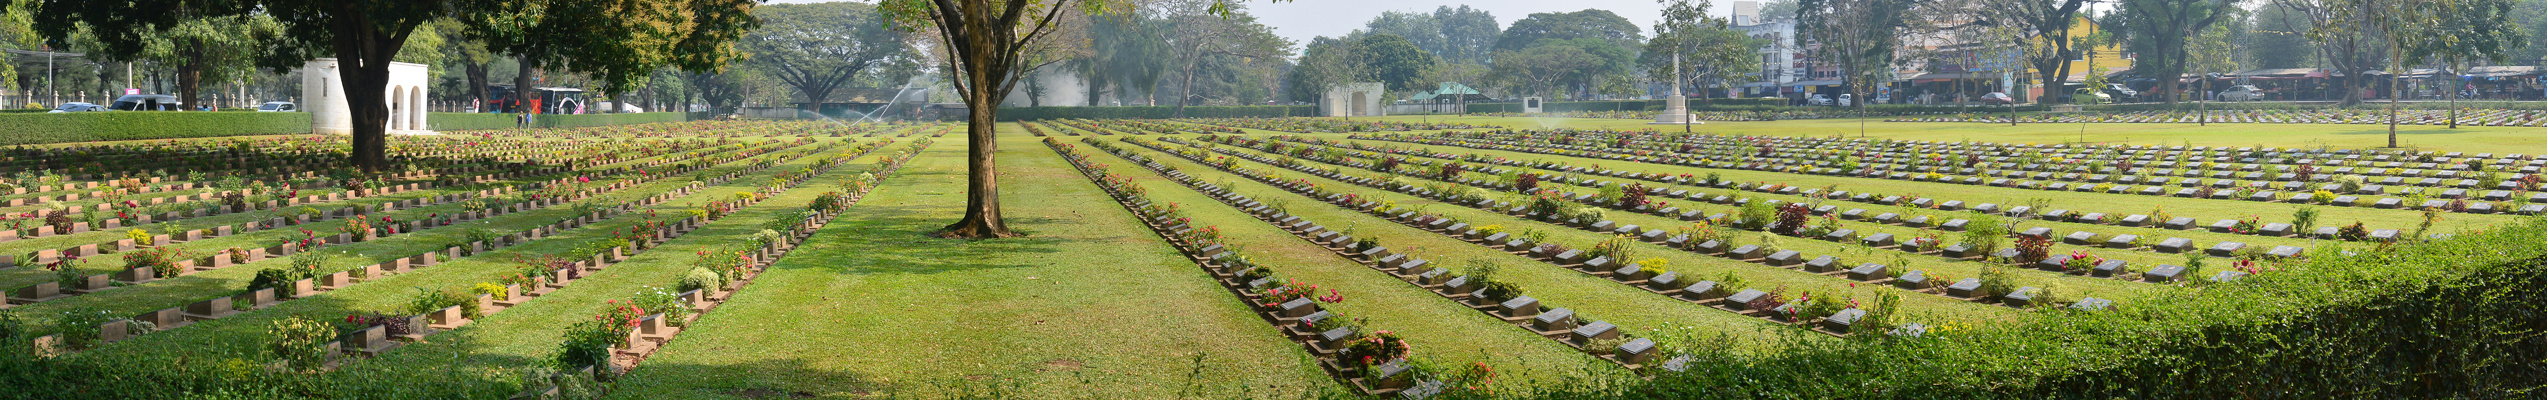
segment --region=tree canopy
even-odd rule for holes
[[[886,27],[873,5],[850,2],[779,4],[755,8],[752,13],[761,19],[763,25],[742,38],[742,48],[752,55],[747,63],[793,88],[814,108],[831,97],[831,93],[873,68],[909,59],[912,55],[903,32]]]
[[[1594,39],[1609,41],[1620,48],[1639,48],[1643,39],[1641,29],[1632,22],[1610,11],[1597,9],[1587,9],[1579,11],[1563,13],[1535,13],[1513,23],[1496,42],[1494,49],[1500,51],[1510,51],[1526,49],[1544,40]]]
[[[1456,8],[1442,5],[1430,13],[1387,11],[1367,23],[1365,32],[1370,34],[1385,33],[1404,37],[1415,46],[1448,62],[1482,64],[1491,52],[1501,30],[1497,21],[1491,13],[1462,5]]]
[[[1703,1],[1672,0],[1666,3],[1663,13],[1664,18],[1655,25],[1653,39],[1648,42],[1637,62],[1651,79],[1686,86],[1692,82],[1707,83],[1724,80],[1730,77],[1757,73],[1763,67],[1757,50],[1769,43],[1766,39],[1756,38],[1731,29],[1729,18],[1709,17],[1703,13],[1710,3]],[[1676,77],[1690,81],[1675,81]],[[1673,62],[1676,54],[1680,62]]]

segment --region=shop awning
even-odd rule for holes
[[[2492,78],[2537,75],[2541,73],[2541,67],[2535,66],[2487,66],[2470,68],[2463,76],[2474,78]]]

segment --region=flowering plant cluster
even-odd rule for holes
[[[2099,256],[2091,255],[2087,250],[2080,250],[2071,254],[2069,259],[2065,262],[2063,266],[2065,270],[2073,272],[2089,270],[2095,266],[2104,263],[2105,260]]]

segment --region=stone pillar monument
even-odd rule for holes
[[[1700,124],[1703,122],[1695,121],[1689,113],[1686,104],[1686,96],[1682,94],[1681,85],[1684,81],[1680,74],[1680,56],[1676,51],[1673,56],[1674,80],[1670,84],[1670,94],[1666,99],[1666,109],[1655,115],[1655,120],[1649,124],[1664,125],[1677,125]]]

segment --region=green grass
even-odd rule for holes
[[[1853,192],[1875,193],[1965,201],[1967,206],[1993,202],[2005,206],[2026,204],[2029,199],[2050,199],[2051,209],[2068,209],[2078,213],[2103,212],[2114,218],[2162,209],[2169,215],[2195,218],[2204,225],[2220,219],[2256,217],[2266,222],[2289,222],[2294,210],[2312,206],[2320,211],[2318,226],[2362,222],[2373,229],[2411,229],[2422,221],[2417,211],[2234,200],[2222,200],[2028,189],[1760,171],[1719,169],[1448,146],[1416,145],[1392,141],[1345,139],[1340,135],[1324,135],[1327,139],[1346,140],[1369,145],[1408,146],[1423,150],[1456,154],[1477,154],[1526,161],[1550,161],[1588,167],[1596,166],[1629,171],[1670,174],[1720,175],[1725,179],[1740,182],[1776,183],[1808,188],[1832,187]],[[2519,218],[2511,215],[2452,213],[2434,226],[2434,232],[2475,229],[2502,224]],[[1803,197],[1747,192],[1734,196],[1795,201]],[[1697,189],[1693,187],[1640,182],[1648,185],[1680,188],[1719,194],[1733,192],[1729,189]],[[2271,240],[2263,237],[2238,235],[2250,244]],[[1841,208],[1874,206],[1844,201],[1828,201],[1835,204],[1859,204]],[[2106,226],[2093,230],[2101,233],[2123,227]],[[2364,196],[2361,205],[2383,197]],[[1609,181],[1625,181],[1617,178],[1597,177]],[[2153,233],[2133,232],[2148,237]]]
[[[1007,220],[1024,238],[979,241],[940,239],[926,235],[961,216],[965,187],[965,148],[959,131],[929,149],[713,313],[702,318],[615,384],[615,397],[726,399],[777,395],[834,398],[1240,398],[1316,396],[1342,389],[1300,348],[1030,136],[1001,137],[999,154]],[[724,248],[911,141],[895,143],[769,200],[528,303],[325,376],[309,393],[380,389],[367,395],[400,398],[501,397],[518,389],[520,375],[554,357],[565,328],[648,286],[672,286],[701,250]],[[1502,371],[1501,383],[1519,388],[1549,388],[1627,372],[1340,257],[1114,156],[1090,154],[1147,188],[1153,201],[1179,203],[1199,225],[1220,226],[1226,241],[1287,277],[1335,290],[1348,300],[1329,307],[1406,336],[1420,357],[1448,367],[1481,361]],[[1151,149],[1118,145],[1254,199],[1453,270],[1475,264],[1499,265],[1498,279],[1520,283],[1529,295],[1643,336],[1735,334],[1731,348],[1776,355],[1786,343],[1840,344],[1814,335],[1783,343],[1777,324],[1704,307],[1344,209]],[[560,253],[638,221],[626,215],[533,242],[266,308],[71,355],[76,361],[175,353],[242,380],[258,376],[268,324],[287,317],[338,319],[350,313],[400,310],[419,288],[443,289],[490,281],[519,268],[512,256]],[[2128,216],[2158,208],[2202,222],[2251,214],[2282,223],[2298,205],[2020,189],[1686,167],[1436,146],[1415,146],[1454,154],[1471,153],[1663,173],[1719,173],[1730,179],[2014,205],[2049,197],[2052,207]],[[1838,278],[1696,254],[1638,242],[1636,259],[1664,258],[1668,269],[1699,280],[1739,275],[1753,288],[1870,298],[1881,293],[1902,294],[1903,320],[1968,329],[2057,321],[2068,317],[1860,285]],[[2384,144],[2384,128],[2366,125],[2180,124],[2089,124],[2084,141],[2131,144],[2365,148]],[[234,292],[269,261],[13,309],[23,317],[91,307],[128,315]],[[1869,137],[2043,143],[2080,141],[2080,124],[1865,123]],[[1553,242],[1581,249],[1610,236],[1314,177],[1316,184],[1508,232],[1542,231]],[[2547,147],[2527,128],[2404,127],[2406,143],[2438,151],[2542,153]],[[2122,300],[2126,308],[2212,294],[2209,290],[2012,270],[2024,284],[2059,283],[2072,293]],[[466,227],[449,227],[331,248],[331,267],[356,266],[432,249],[462,238]],[[2324,241],[2023,220],[2018,226],[2166,238],[2327,247]],[[1858,120],[1709,123],[1694,130],[1731,135],[1856,136]],[[808,156],[651,208],[668,212],[754,189],[776,173],[809,166]],[[2320,226],[2364,221],[2374,228],[2411,229],[2420,217],[2411,211],[2321,207]],[[1453,117],[1456,121],[1523,127],[1647,129],[1638,120]],[[1857,245],[1778,237],[1778,247],[1861,262],[1891,263],[1895,251],[1852,254]],[[2447,215],[2434,232],[2472,231],[2528,220],[2511,216]],[[487,220],[489,228],[508,232],[569,214],[562,206]],[[1983,265],[1906,254],[1916,268],[1971,278]],[[1951,219],[1964,214],[1829,200],[1840,207]],[[2182,261],[2177,255],[2097,250],[2141,267]],[[1688,225],[1662,217],[1610,211],[1611,220],[1658,229]],[[688,182],[678,177],[621,192],[624,201]],[[1917,229],[1849,221],[1852,229],[1907,236]],[[1678,187],[1713,194],[1795,201],[1793,196]],[[1733,214],[1733,207],[1672,199],[1674,206]],[[1241,167],[1302,179],[1305,175],[1243,160]],[[10,271],[0,281],[42,281],[41,271]],[[187,245],[211,249],[258,240],[244,237]],[[1728,230],[1737,243],[1757,243],[1759,234]],[[9,243],[12,249],[73,239]]]
[[[185,250],[190,257],[198,257],[234,247],[245,249],[267,247],[303,236],[298,230],[307,229],[325,236],[338,233],[348,220],[339,218],[268,230],[243,233],[176,244],[171,247]],[[112,240],[123,238],[126,230],[139,228],[159,233],[165,232],[153,224],[123,229],[13,241],[0,246],[0,251],[21,255],[43,249],[57,249],[106,241],[110,249]],[[323,210],[332,210],[357,204],[374,204],[476,191],[481,188],[508,186],[532,182],[541,176],[518,180],[494,182],[489,184],[464,185],[337,201],[283,207],[287,210],[311,207]],[[232,226],[262,219],[267,215],[262,210],[181,220],[173,223],[179,229],[201,229],[227,225]],[[374,217],[389,216],[401,220],[419,220],[430,215],[464,212],[459,201],[367,215]],[[55,272],[37,268],[22,268],[0,274],[0,287],[18,287],[53,280]],[[127,269],[120,253],[87,257],[73,266],[86,275],[110,273]],[[382,238],[386,240],[402,240],[406,236],[429,232],[447,236],[459,234],[470,228],[516,228],[530,225],[472,221],[467,225],[437,227]],[[241,283],[257,269],[286,262],[276,258],[200,273],[196,275],[231,278],[235,274]],[[609,195],[625,198],[629,194],[654,192],[688,183],[684,176],[638,185]],[[545,219],[560,218],[569,204],[549,208],[550,213],[519,213],[496,217],[508,221],[526,221],[524,215],[535,215]],[[644,158],[599,167],[595,169],[634,164],[657,158]],[[363,243],[356,246],[378,247],[377,243]],[[118,289],[108,292],[121,294],[127,290]],[[418,248],[400,255],[421,252]],[[155,281],[143,287],[163,284]]]
[[[1088,397],[1163,398],[1194,390],[1209,398],[1290,396],[1334,386],[1301,350],[1112,202],[1053,153],[1026,137],[1002,139],[1003,200],[1010,227],[1029,233],[1025,238],[984,241],[938,239],[925,235],[960,217],[964,185],[963,145],[958,138],[944,138],[856,206],[633,372],[617,389],[627,398],[732,398],[754,389],[828,397],[898,396],[947,397],[961,392],[1024,388],[1025,392],[998,392],[991,397]]]
[[[1808,259],[1825,255],[1839,257],[1847,267],[1869,262],[1880,263],[1905,270],[1925,270],[1930,277],[1948,283],[1961,278],[1977,277],[1986,265],[1977,262],[1951,261],[1943,258],[1890,251],[1873,250],[1854,243],[1843,244],[1797,237],[1770,237],[1761,233],[1718,227],[1728,238],[1729,247],[1768,242],[1778,249],[1799,251]],[[2047,271],[2009,268],[2025,285],[2049,287],[2056,283],[2063,290],[2102,298],[2128,300],[2146,292],[2162,295],[2176,292],[2153,285],[2107,279],[2070,276]],[[1764,277],[1796,277],[1804,279],[1780,279],[1777,284],[1758,287],[1763,290],[1785,285],[1798,291],[1827,293],[1851,282],[1840,277],[1823,277],[1802,271],[1767,267],[1693,254],[1652,244],[1639,244],[1639,258],[1654,255],[1668,255],[1713,261],[1717,264],[1765,269],[1765,273],[1748,279],[1758,283]],[[1666,230],[1694,225],[1674,219],[1611,209],[1605,213],[1606,218],[1619,224]],[[2122,259],[2143,270],[2161,263],[2181,263],[2182,256],[2142,252],[2095,250],[2095,254],[2109,258]],[[1922,233],[1919,229],[1866,222],[1844,223],[1864,235],[1891,233],[1904,240]],[[1586,249],[1600,237],[1585,231],[1543,222],[1529,221],[1521,224],[1549,232],[1580,233],[1581,240],[1561,243],[1577,249]],[[1739,214],[1738,207],[1686,201],[1672,201],[1673,206],[1713,213]],[[1427,200],[1416,204],[1428,205],[1427,212],[1450,210],[1494,216],[1516,221],[1520,219],[1457,205],[1441,204]],[[1947,302],[1939,305],[1948,309],[1963,309],[1972,304],[1941,297],[1899,292],[1903,296]],[[1577,193],[1593,193],[1598,191],[1584,187],[1543,183],[1541,187],[1562,188]],[[2086,247],[2055,244],[2055,254],[2066,254]],[[1953,244],[1959,232],[1935,231],[1942,241]],[[1965,213],[1931,213],[1939,223]],[[1527,201],[1526,197],[1503,193],[1504,200],[1517,204]],[[1880,289],[1850,287],[1852,293],[1880,293]],[[1375,188],[1351,186],[1356,193],[1382,192]],[[1303,159],[1303,163],[1329,167],[1336,166]],[[1985,312],[1984,317],[1994,320],[2003,316]],[[1373,176],[1365,171],[1351,170],[1356,175]],[[2035,221],[2027,221],[2019,227],[2036,226]],[[1666,257],[1678,265],[1687,265],[1674,258]],[[1925,302],[1913,300],[1904,304],[1919,304]],[[2071,231],[2059,231],[2056,235],[2065,235]],[[1921,215],[1897,209],[1908,215]],[[1795,201],[1800,199],[1790,197],[1782,200]],[[2149,241],[2164,240],[2165,235]],[[1753,201],[1763,201],[1758,195]]]
[[[1111,172],[1131,177],[1146,189],[1152,201],[1179,204],[1196,227],[1219,226],[1223,241],[1276,272],[1277,276],[1335,291],[1347,300],[1325,306],[1342,315],[1366,320],[1368,330],[1391,330],[1412,339],[1422,357],[1444,366],[1486,362],[1516,381],[1576,379],[1587,373],[1613,374],[1625,371],[1604,365],[1586,370],[1586,363],[1600,362],[1575,350],[1411,284],[1385,272],[1371,269],[1218,201],[1111,154],[1081,145],[1101,163],[1115,165]],[[1319,223],[1356,223],[1368,233],[1398,235],[1382,238],[1391,244],[1429,233],[1399,226],[1377,226],[1383,222],[1319,211],[1304,198],[1257,185],[1242,185],[1249,198],[1291,200],[1292,210]],[[1153,153],[1153,160],[1178,166],[1191,175],[1211,170]],[[1457,269],[1462,267],[1445,259],[1432,259],[1436,266]]]
[[[451,396],[455,393],[487,394],[506,390],[520,378],[514,372],[536,364],[554,351],[566,322],[590,317],[605,299],[625,298],[641,285],[670,285],[698,247],[758,231],[758,222],[781,207],[799,207],[820,189],[802,188],[783,197],[770,200],[693,234],[578,281],[568,287],[456,330],[430,336],[427,342],[393,350],[381,358],[354,363],[335,375],[340,379],[433,379],[398,374],[412,370],[401,366],[423,363],[449,365],[436,371],[463,371],[454,376],[434,376],[449,385],[411,388],[417,396]],[[274,307],[158,333],[82,353],[77,357],[107,357],[126,352],[155,352],[188,349],[232,357],[259,353],[270,322],[294,316],[327,321],[362,312],[398,312],[419,288],[440,289],[493,281],[520,268],[513,257],[563,252],[639,221],[641,213],[632,213],[536,241],[347,287],[311,298],[288,301]],[[667,213],[695,207],[694,203],[751,190],[776,172],[800,168],[816,157],[806,157],[653,207]],[[418,237],[401,243],[410,246],[460,239],[457,231],[445,231],[441,237]],[[338,254],[332,262],[341,263],[360,254]]]
[[[1523,285],[1526,295],[1539,299],[1548,307],[1567,307],[1589,320],[1605,320],[1620,326],[1623,332],[1645,335],[1668,330],[1689,329],[1704,333],[1729,333],[1754,337],[1779,325],[1655,294],[1604,278],[1581,273],[1522,256],[1507,253],[1345,209],[1152,150],[1134,147],[1136,152],[1269,204],[1285,204],[1291,213],[1357,237],[1374,237],[1394,252],[1427,259],[1450,268],[1482,263],[1500,266],[1495,278]],[[1846,292],[1865,297],[1886,289],[1854,288],[1826,277],[1638,244],[1637,259],[1658,258],[1668,260],[1668,269],[1696,279],[1712,279],[1729,272],[1742,275],[1754,287],[1765,289],[1787,286],[1790,294],[1807,290],[1823,294]],[[1307,179],[1319,185],[1452,218],[1477,226],[1498,225],[1515,234],[1531,229],[1547,233],[1548,241],[1583,249],[1610,236],[1441,203],[1427,199],[1352,185],[1284,170],[1279,176]],[[1939,305],[1933,309],[1954,309],[1958,313],[2001,313],[2002,308],[1973,305]],[[1905,309],[1917,309],[1952,300],[1905,296]],[[1243,161],[1245,168],[1261,170],[1275,167]],[[1426,337],[1409,337],[1419,343]]]

